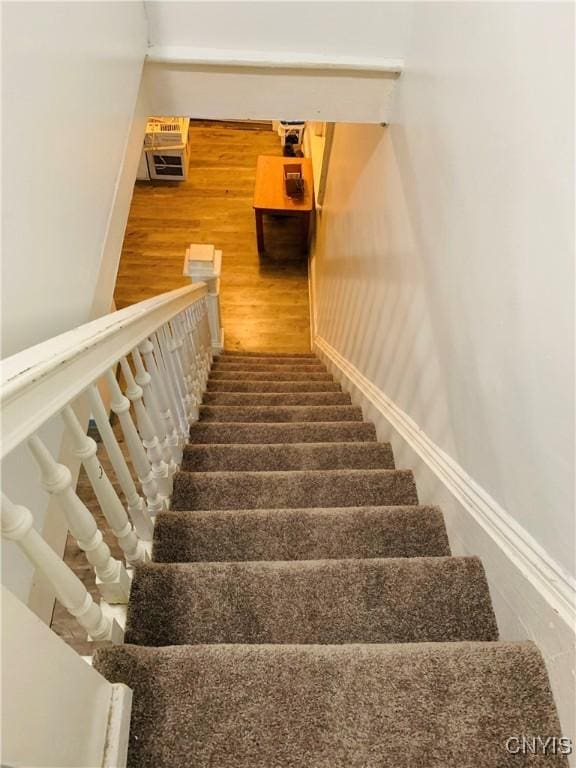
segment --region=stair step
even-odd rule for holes
[[[394,461],[390,443],[366,442],[345,443],[255,444],[195,444],[185,446],[181,469],[185,471],[200,472],[229,471],[235,472],[254,471],[271,471],[333,469],[394,469]]]
[[[469,640],[497,640],[497,629],[485,575],[480,560],[473,557],[408,558],[212,563],[149,563],[135,568],[127,614],[126,643],[153,646],[210,643],[347,643],[434,642]]]
[[[376,441],[376,432],[373,424],[365,422],[340,422],[268,423],[254,424],[250,423],[196,422],[190,426],[190,441],[195,444],[200,443],[206,444],[241,443],[261,444],[317,442],[355,442]]]
[[[252,509],[296,508],[305,507],[418,505],[418,499],[413,475],[411,470],[348,470],[335,470],[266,472],[178,472],[174,477],[174,485],[171,508],[177,511],[196,510]]]
[[[287,371],[283,370],[279,371],[261,370],[216,370],[212,369],[210,373],[209,381],[233,380],[266,381],[326,381],[333,382],[333,378],[328,372],[324,371],[317,372],[317,370],[309,371],[295,371],[291,370]]]
[[[297,422],[362,421],[362,408],[351,406],[224,406],[201,405],[199,409],[199,421],[240,422],[254,423],[259,422]]]
[[[232,371],[249,374],[251,372],[266,372],[270,374],[292,372],[299,372],[304,373],[308,372],[315,373],[325,373],[327,369],[319,362],[309,361],[305,363],[295,363],[291,361],[290,364],[282,364],[262,362],[258,364],[253,363],[250,361],[242,361],[240,362],[214,362],[211,368],[211,372]]]
[[[203,396],[203,403],[207,405],[259,406],[314,406],[351,405],[350,395],[342,392],[298,393],[232,393],[206,392]]]
[[[305,357],[307,358],[283,356],[282,357],[254,356],[245,357],[237,356],[220,355],[214,358],[214,366],[223,365],[260,366],[322,366],[322,363],[315,357]]]
[[[250,393],[279,393],[336,392],[340,392],[341,388],[338,383],[331,381],[256,381],[231,380],[209,380],[207,384],[207,392]]]
[[[243,645],[148,648],[126,645],[97,650],[93,666],[113,683],[124,683],[134,690],[129,749],[129,768],[326,768],[503,768],[509,766],[568,767],[563,755],[509,755],[504,748],[510,735],[537,734],[562,736],[544,664],[536,646],[532,642],[465,643],[313,646],[295,645]]]
[[[386,558],[448,556],[450,552],[443,516],[438,507],[414,506],[410,507],[354,507],[342,508],[205,511],[199,512],[165,512],[157,515],[154,531],[153,559],[157,562],[201,562],[275,560],[305,560],[359,558]]]
[[[305,353],[285,352],[258,352],[260,351],[253,352],[229,350],[225,350],[215,359],[233,358],[250,358],[252,357],[273,359],[278,358],[291,358],[302,359],[311,358],[315,360],[318,359],[314,353],[310,352]]]

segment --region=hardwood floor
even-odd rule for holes
[[[191,121],[191,157],[188,180],[184,182],[138,182],[134,192],[119,269],[115,293],[116,306],[120,308],[189,283],[182,273],[184,254],[189,243],[211,243],[224,252],[221,285],[221,307],[226,347],[230,349],[305,352],[310,351],[307,258],[300,252],[299,221],[278,217],[268,217],[265,222],[265,240],[268,253],[260,258],[257,251],[254,215],[252,207],[257,156],[261,154],[281,155],[280,141],[276,133],[258,126],[204,121]]]

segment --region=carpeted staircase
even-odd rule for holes
[[[94,665],[113,682],[122,682],[134,689],[129,755],[130,768],[504,768],[508,766],[566,766],[563,755],[511,754],[504,747],[509,736],[561,736],[543,660],[530,642],[500,642],[482,563],[475,557],[452,557],[440,509],[419,504],[412,471],[395,468],[391,447],[377,442],[375,431],[314,356],[224,353],[214,363],[202,406],[175,480],[171,510],[157,517],[152,562],[136,570],[129,604],[126,645],[97,651]]]

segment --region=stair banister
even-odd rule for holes
[[[179,440],[180,448],[185,442],[188,431],[188,425],[185,405],[183,401],[183,396],[180,392],[176,377],[176,373],[173,368],[171,357],[166,348],[164,340],[161,341],[161,336],[162,328],[161,328],[151,335],[150,340],[153,346],[154,356],[159,373],[162,378],[167,403],[171,412],[174,424]]]
[[[146,369],[151,378],[151,386],[154,393],[160,409],[160,414],[165,424],[166,434],[166,440],[171,452],[172,457],[175,465],[180,465],[182,454],[182,447],[180,439],[170,407],[163,379],[154,356],[154,348],[152,343],[148,337],[139,345],[139,349],[142,355]]]
[[[187,335],[185,324],[186,324],[186,319],[183,313],[173,319],[170,324],[173,338],[178,342],[176,347],[180,362],[180,366],[189,398],[190,406],[190,421],[196,421],[198,418],[198,409],[200,392],[199,388],[195,362],[192,355],[190,341]]]
[[[57,499],[64,513],[71,533],[78,545],[86,554],[88,560],[96,572],[96,583],[104,599],[111,603],[127,604],[130,590],[130,578],[122,563],[111,556],[110,550],[102,536],[91,513],[72,488],[72,478],[70,470],[64,465],[56,462],[42,441],[36,434],[28,438],[28,445],[35,460],[41,470],[41,486]]]
[[[151,500],[153,507],[157,510],[160,504],[163,509],[167,503],[167,499],[160,496],[158,487],[146,451],[130,414],[130,400],[124,396],[113,372],[109,370],[106,375],[106,380],[111,396],[111,409],[118,417],[128,450],[130,456],[134,465],[135,470],[147,499]]]
[[[155,481],[160,495],[168,499],[171,493],[172,485],[171,477],[168,466],[164,461],[162,455],[162,449],[152,421],[143,400],[143,390],[136,382],[128,360],[124,356],[120,362],[126,384],[125,395],[132,403],[136,417],[139,432],[143,445],[146,450],[152,469],[152,475]]]
[[[189,318],[190,336],[195,356],[201,391],[202,393],[205,389],[208,373],[208,368],[207,357],[204,350],[201,337],[199,307],[192,307],[189,311]]]
[[[153,533],[153,524],[151,516],[162,510],[163,506],[162,498],[149,487],[147,489],[149,493],[145,503],[143,498],[138,492],[122,450],[117,440],[109,420],[108,415],[97,386],[93,384],[87,389],[87,395],[96,425],[117,479],[126,498],[128,512],[138,534],[143,541],[151,541]]]
[[[82,462],[99,504],[101,511],[109,524],[128,563],[133,564],[145,563],[149,558],[148,552],[142,541],[135,532],[119,497],[97,457],[97,446],[95,441],[85,433],[72,407],[68,404],[61,414],[72,438],[75,452]]]
[[[199,356],[197,355],[192,334],[191,316],[189,310],[185,310],[176,320],[181,330],[181,337],[183,344],[185,368],[189,373],[193,392],[197,403],[199,403],[202,391],[201,380],[201,373],[199,360]]]
[[[82,393],[89,386],[161,326],[202,299],[206,292],[205,284],[194,284],[139,303],[105,316],[0,361],[0,404],[3,416],[0,458],[8,454]]]
[[[156,338],[169,375],[173,390],[176,396],[176,401],[180,423],[180,430],[185,442],[188,433],[191,420],[192,404],[182,369],[178,350],[181,343],[172,334],[168,323],[156,332]]]
[[[123,631],[118,623],[103,613],[101,609],[94,601],[80,580],[55,552],[34,527],[32,514],[26,507],[15,504],[2,492],[1,515],[1,524],[2,534],[6,539],[14,541],[30,561],[52,586],[59,601],[87,632],[92,640],[107,640],[117,644],[123,642]]]
[[[164,509],[171,490],[171,478],[177,469],[178,439],[169,407],[162,412],[154,398],[152,380],[140,357],[139,344],[145,351],[164,405],[167,394],[162,388],[162,376],[173,375],[172,408],[185,416],[187,406],[184,372],[175,364],[180,357],[169,352],[170,335],[165,331],[176,318],[184,318],[190,307],[201,302],[207,291],[202,283],[172,291],[105,316],[0,361],[0,407],[3,413],[0,459],[22,444],[27,444],[40,470],[40,482],[64,513],[68,528],[96,572],[96,583],[107,603],[127,604],[132,579],[122,563],[112,555],[90,511],[74,491],[71,470],[53,457],[37,433],[52,418],[61,414],[76,457],[82,461],[103,512],[129,563],[143,563],[153,532],[152,515]],[[117,639],[120,625],[109,620],[91,600],[83,586],[30,524],[31,513],[3,498],[4,515],[2,525],[6,538],[12,538],[36,566],[38,573],[49,582],[59,598],[89,632],[93,639]],[[127,511],[104,471],[93,440],[89,438],[70,403],[86,397],[102,438],[102,443],[126,499]],[[126,434],[126,444],[142,485],[147,505],[138,492],[122,450],[111,427],[108,412],[96,385],[103,376],[107,378],[113,404]],[[130,418],[130,401],[123,396],[113,373],[118,362],[133,353],[138,377],[143,377],[142,390],[130,375],[127,380],[133,395],[141,436]],[[158,370],[151,341],[157,334],[160,341],[156,351]],[[182,432],[187,431],[188,422],[181,424]]]

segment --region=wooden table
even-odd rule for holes
[[[309,249],[310,223],[314,206],[313,174],[311,160],[307,158],[282,157],[259,155],[257,161],[256,180],[253,206],[255,213],[258,253],[264,252],[263,214],[268,214],[300,217],[302,225],[302,248],[305,253]],[[299,198],[288,197],[285,192],[283,173],[284,164],[301,164],[304,183],[304,195]]]

